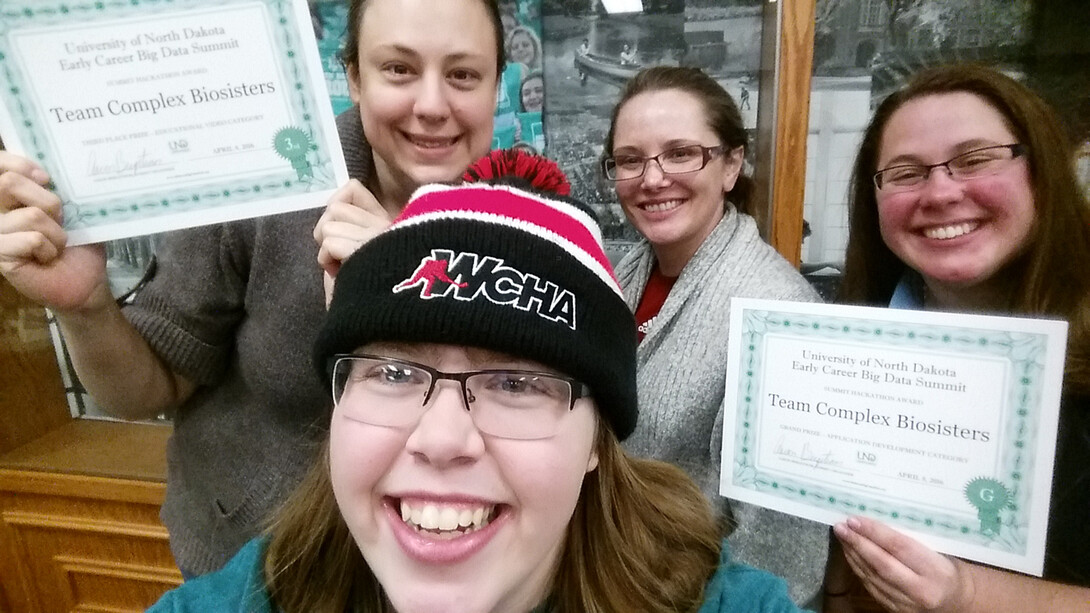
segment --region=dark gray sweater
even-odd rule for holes
[[[174,432],[169,443],[167,495],[161,513],[177,564],[187,573],[201,574],[220,568],[240,547],[258,533],[270,511],[293,489],[313,460],[313,455],[328,425],[330,393],[314,373],[310,358],[311,346],[325,312],[321,270],[316,261],[318,249],[311,232],[324,209],[320,208],[175,232],[160,241],[157,274],[124,311],[126,316],[174,371],[199,384],[197,391],[174,414]],[[365,182],[371,173],[371,152],[363,136],[358,107],[338,116],[337,125],[350,176]]]

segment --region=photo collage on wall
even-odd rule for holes
[[[546,141],[543,116],[545,106],[544,63],[544,51],[542,41],[542,21],[540,13],[540,0],[501,1],[500,9],[506,43],[507,63],[502,76],[497,102],[496,117],[492,148],[522,147],[536,153],[545,153]]]

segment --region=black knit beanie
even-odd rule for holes
[[[478,347],[536,361],[587,384],[604,420],[621,441],[633,431],[637,420],[635,324],[603,249],[600,231],[591,213],[577,201],[493,180],[455,186],[430,185],[419,188],[390,228],[364,245],[345,262],[338,273],[329,312],[315,346],[314,361],[324,379],[328,380],[330,358],[373,342],[420,342]],[[540,158],[533,157],[529,164],[540,170]]]

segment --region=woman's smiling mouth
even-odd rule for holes
[[[382,501],[395,538],[401,548],[409,557],[426,564],[455,564],[469,559],[486,546],[497,534],[500,529],[511,517],[511,506],[504,504],[483,502],[442,501],[431,498],[407,497],[403,498],[387,497]]]
[[[922,234],[929,239],[942,240],[947,240],[968,234],[979,227],[980,222],[974,221],[938,226],[933,226],[923,229]]]
[[[639,208],[644,211],[652,213],[659,213],[669,211],[678,207],[683,203],[679,198],[671,200],[656,202],[640,204]]]
[[[456,506],[432,503],[411,503],[403,499],[400,503],[401,520],[420,533],[440,539],[448,539],[457,538],[481,529],[488,525],[495,515],[497,505]]]
[[[460,137],[440,137],[415,135],[403,132],[403,136],[413,145],[422,149],[441,149],[451,147],[458,141]]]

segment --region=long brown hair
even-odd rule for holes
[[[690,94],[700,101],[708,125],[717,136],[721,144],[732,150],[741,147],[748,148],[748,135],[745,130],[740,111],[732,96],[716,81],[698,68],[689,67],[655,66],[640,71],[626,83],[619,99],[613,110],[604,147],[604,156],[612,155],[614,143],[616,122],[620,111],[629,100],[641,93],[668,90],[677,90]],[[732,203],[739,212],[751,214],[754,180],[740,171],[734,186],[726,195],[726,200]]]
[[[607,426],[600,422],[597,443],[599,466],[588,474],[569,525],[553,582],[550,600],[554,611],[597,613],[636,611],[651,613],[695,612],[702,603],[704,586],[716,570],[720,553],[719,532],[709,505],[699,489],[684,472],[671,464],[628,456]],[[265,555],[264,577],[274,605],[286,613],[393,613],[381,588],[356,545],[336,505],[330,480],[327,445],[322,457],[274,518]]]
[[[1010,304],[996,306],[1013,314],[1062,317],[1070,322],[1065,384],[1090,391],[1090,206],[1080,187],[1073,169],[1074,151],[1055,113],[1039,96],[1017,81],[991,68],[974,64],[956,64],[932,68],[916,74],[904,88],[890,95],[879,105],[864,135],[853,170],[849,195],[849,233],[844,276],[839,296],[841,302],[886,305],[907,267],[886,245],[880,235],[876,194],[873,180],[884,130],[892,115],[910,100],[933,95],[966,91],[979,97],[1001,114],[1017,139],[1026,149],[1035,207],[1035,224],[1026,251],[997,273],[1013,280]]]

